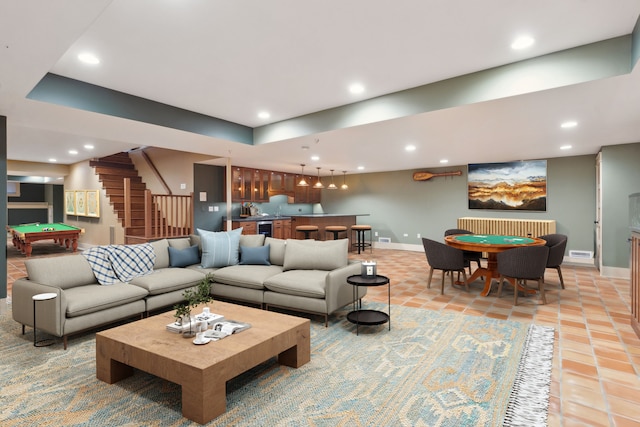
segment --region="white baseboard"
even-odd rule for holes
[[[630,279],[631,275],[630,268],[611,267],[603,266],[600,272],[600,276],[611,278]]]

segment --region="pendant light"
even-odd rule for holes
[[[323,189],[324,187],[320,179],[320,172],[321,167],[317,167],[318,176],[316,184],[314,184],[313,188],[319,189]]]
[[[297,186],[306,186],[310,185],[306,182],[304,175],[304,168],[305,164],[301,164],[301,168],[302,170],[301,174],[301,178],[299,182],[298,181]]]
[[[343,171],[343,183],[340,188],[342,190],[348,190],[349,187],[348,186],[346,183],[346,172],[348,171]]]
[[[328,185],[327,189],[332,190],[336,190],[337,188],[337,187],[334,182],[334,171],[335,170],[331,169],[331,184]]]

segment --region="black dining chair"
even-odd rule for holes
[[[468,268],[469,268],[469,274],[471,274],[471,262],[475,262],[480,269],[481,267],[480,262],[482,258],[482,253],[480,252],[471,251],[463,250],[463,255]],[[444,231],[444,236],[467,234],[475,234],[472,232],[467,230],[461,229],[448,229]]]
[[[559,234],[549,234],[538,237],[546,241],[546,246],[549,247],[549,254],[546,266],[548,268],[555,268],[557,271],[562,289],[565,289],[565,287],[561,269],[561,264],[562,264],[568,239],[567,235]]]
[[[544,288],[544,282],[543,278],[546,266],[549,250],[548,246],[529,246],[511,249],[497,254],[497,269],[500,275],[498,290],[498,297],[501,297],[503,284],[506,278],[514,280],[515,287],[514,292],[514,305],[517,305],[518,297],[518,284],[527,290],[527,281],[531,280],[538,282],[538,288],[543,304],[546,304],[546,298]]]
[[[451,283],[453,288],[454,283],[453,272],[462,273],[465,287],[468,292],[467,278],[465,271],[466,266],[462,250],[449,246],[443,243],[431,240],[426,238],[422,238],[423,245],[428,263],[430,267],[428,282],[428,288],[430,288],[432,278],[434,270],[442,270],[441,294],[444,294],[444,289],[445,273],[451,272]]]

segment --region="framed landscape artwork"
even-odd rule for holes
[[[547,183],[547,165],[546,160],[535,160],[498,163],[468,164],[468,204],[470,209],[511,210],[546,211]]]

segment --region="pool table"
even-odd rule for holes
[[[71,247],[73,252],[76,252],[80,234],[84,233],[84,229],[75,227],[61,223],[34,223],[32,224],[26,224],[15,226],[7,225],[7,231],[11,232],[13,237],[13,245],[28,257],[31,255],[32,249],[31,243],[35,241],[52,239],[61,246],[65,244],[67,249]]]

